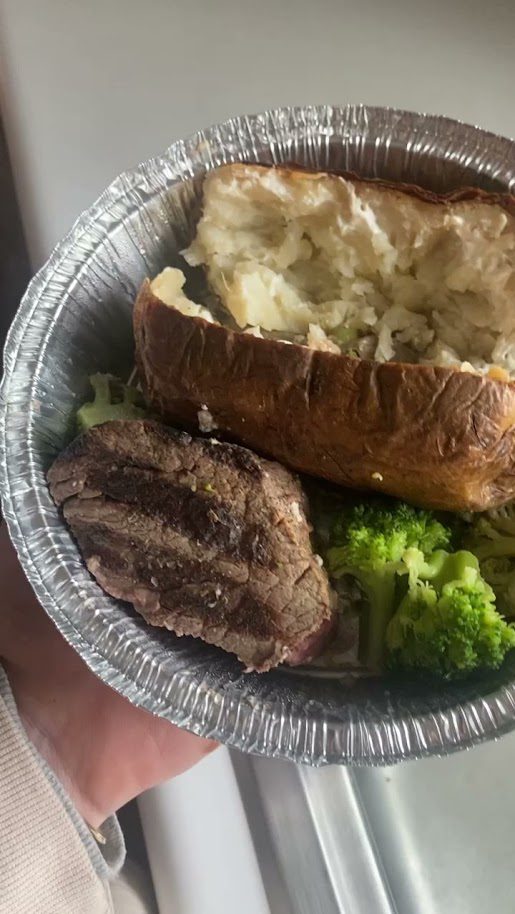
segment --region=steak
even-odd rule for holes
[[[106,593],[132,604],[148,623],[202,639],[237,655],[249,670],[266,671],[280,663],[302,664],[319,654],[334,629],[333,601],[327,576],[311,546],[304,493],[296,476],[277,463],[262,459],[242,447],[189,436],[149,420],[107,422],[86,432],[60,454],[47,474],[51,493],[75,536],[89,570]]]

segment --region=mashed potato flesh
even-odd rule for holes
[[[195,303],[188,299],[183,291],[183,287],[186,281],[185,276],[182,271],[171,267],[167,267],[159,274],[154,279],[151,283],[151,289],[154,295],[167,305],[175,308],[187,316],[196,317],[200,317],[211,322],[215,321],[210,311],[201,305]]]
[[[398,191],[334,176],[242,165],[220,167],[205,179],[204,209],[195,240],[184,256],[191,265],[205,265],[210,284],[241,329],[260,327],[260,333],[289,339],[329,351],[343,351],[381,361],[398,360],[442,365],[483,372],[493,369],[502,377],[515,377],[515,218],[495,204],[475,201],[436,205]]]

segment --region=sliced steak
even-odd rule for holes
[[[115,597],[132,603],[148,623],[173,630],[177,635],[192,635],[236,654],[249,670],[266,671],[282,662],[304,663],[318,654],[332,633],[334,616],[328,579],[311,547],[305,499],[299,480],[281,465],[260,458],[242,447],[194,438],[151,421],[110,421],[77,438],[55,461],[48,474],[51,493],[72,530],[89,569],[103,589]]]

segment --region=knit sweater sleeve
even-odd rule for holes
[[[61,784],[30,742],[19,718],[6,675],[0,666],[0,914],[71,914],[111,914],[113,909],[108,880],[117,874],[124,860],[125,850],[121,832],[115,818],[108,819],[100,830],[106,844],[100,845],[76,810]]]

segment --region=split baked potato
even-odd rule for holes
[[[356,488],[375,489],[432,508],[478,511],[503,504],[515,495],[515,197],[465,189],[442,198],[413,187],[294,169],[235,164],[212,171],[205,180],[203,212],[194,242],[184,255],[191,265],[202,265],[223,309],[223,321],[184,295],[182,271],[168,269],[141,287],[133,313],[137,361],[147,399],[165,419],[236,440],[303,472]]]

